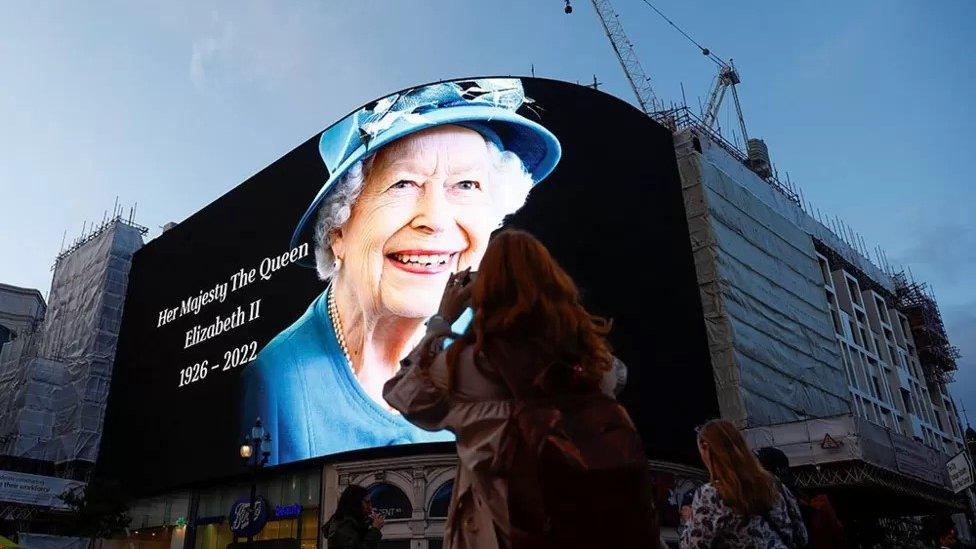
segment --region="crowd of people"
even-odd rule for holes
[[[383,388],[385,400],[418,427],[429,430],[448,429],[456,435],[459,462],[445,530],[444,548],[664,547],[641,443],[626,411],[614,399],[626,377],[625,365],[614,357],[606,338],[612,323],[585,311],[575,284],[539,241],[526,232],[507,230],[496,235],[489,244],[478,272],[462,271],[450,277],[437,314],[428,321],[426,334]],[[806,494],[794,486],[786,454],[774,447],[751,451],[736,425],[717,418],[696,429],[697,446],[709,479],[681,501],[678,545],[682,548],[840,548],[849,546],[842,525],[825,494]],[[378,547],[384,518],[372,511],[366,489],[350,485],[341,496],[337,510],[322,529],[331,548],[365,549]],[[452,325],[470,307],[474,319],[466,333],[452,333]],[[955,541],[948,535],[938,541],[948,548]]]

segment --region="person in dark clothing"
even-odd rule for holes
[[[538,239],[522,231],[508,230],[498,233],[488,245],[477,274],[462,270],[449,278],[438,314],[430,318],[427,332],[383,390],[387,402],[417,426],[430,430],[448,429],[457,434],[458,468],[443,541],[444,549],[639,548],[659,546],[659,529],[643,446],[627,412],[613,398],[625,378],[623,364],[613,356],[607,338],[611,322],[591,314],[582,306],[577,285]],[[468,307],[474,318],[465,334],[456,334],[451,327]]]
[[[937,546],[941,549],[954,549],[959,546],[958,531],[949,518],[942,518],[938,536],[937,537]]]
[[[385,521],[384,517],[373,510],[369,498],[368,492],[365,488],[355,485],[350,485],[343,492],[339,499],[336,511],[322,528],[323,534],[327,539],[329,549],[376,549],[382,537],[381,529]]]
[[[798,489],[789,466],[789,459],[783,451],[774,447],[764,447],[756,451],[756,455],[763,467],[769,472],[781,483],[791,490],[796,497],[809,536],[808,549],[829,549],[850,547],[844,528],[826,494],[811,494],[806,491]]]

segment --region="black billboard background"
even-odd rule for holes
[[[529,230],[543,241],[580,286],[587,308],[614,321],[611,342],[617,355],[628,365],[628,384],[621,397],[646,442],[649,458],[689,463],[697,461],[693,427],[719,414],[671,133],[626,102],[590,88],[546,79],[522,78],[526,94],[535,101],[533,112],[519,111],[544,125],[560,139],[564,154],[554,173],[533,190],[526,205],[505,225]],[[227,296],[227,300],[157,329],[158,312],[225,280],[238,269],[256,267],[262,258],[283,254],[299,217],[327,177],[315,136],[140,250],[133,259],[100,456],[99,474],[121,479],[138,492],[146,493],[242,473],[238,451],[243,434],[238,428],[238,377],[245,365],[226,371],[213,371],[205,381],[178,388],[180,370],[204,359],[220,361],[224,352],[256,340],[259,349],[298,317],[324,286],[313,270],[292,264]],[[182,333],[196,325],[244,306],[261,297],[261,317],[221,336],[184,350]],[[383,448],[355,453],[358,457],[392,452]],[[391,453],[401,455],[411,450],[401,447]]]

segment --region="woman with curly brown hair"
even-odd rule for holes
[[[449,280],[438,314],[430,319],[426,335],[406,360],[397,376],[385,385],[384,398],[410,421],[424,429],[448,429],[456,433],[459,462],[445,535],[445,548],[644,546],[652,539],[656,548],[658,531],[648,484],[640,482],[618,482],[632,470],[646,470],[646,461],[628,415],[612,398],[623,383],[624,367],[612,354],[606,338],[611,323],[588,313],[580,303],[576,285],[538,240],[523,231],[502,231],[490,241],[476,277],[464,270]],[[579,477],[569,477],[540,459],[536,451],[559,434],[533,439],[526,431],[541,432],[565,419],[563,431],[597,433],[589,439],[566,437],[550,449],[559,459],[560,447],[574,447],[569,454],[580,458]],[[450,327],[468,306],[474,311],[474,319],[464,336],[453,333]],[[613,482],[626,486],[611,496],[592,497],[597,484],[613,491]],[[576,408],[552,403],[585,403]],[[588,477],[590,466],[600,471]],[[445,351],[445,340],[453,340]],[[615,467],[622,463],[635,468]]]
[[[796,500],[787,488],[778,482],[763,468],[755,455],[749,448],[739,430],[730,421],[718,419],[708,422],[699,428],[697,439],[699,451],[711,480],[699,488],[693,497],[691,519],[681,533],[680,545],[682,549],[721,547],[739,549],[755,548],[776,549],[805,547],[808,537]]]

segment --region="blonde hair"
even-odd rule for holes
[[[727,420],[718,419],[707,422],[698,432],[698,444],[707,448],[707,459],[703,451],[703,458],[709,471],[712,483],[727,505],[741,515],[751,516],[763,513],[773,508],[780,497],[773,478],[761,465],[754,453],[750,450],[738,428]]]

